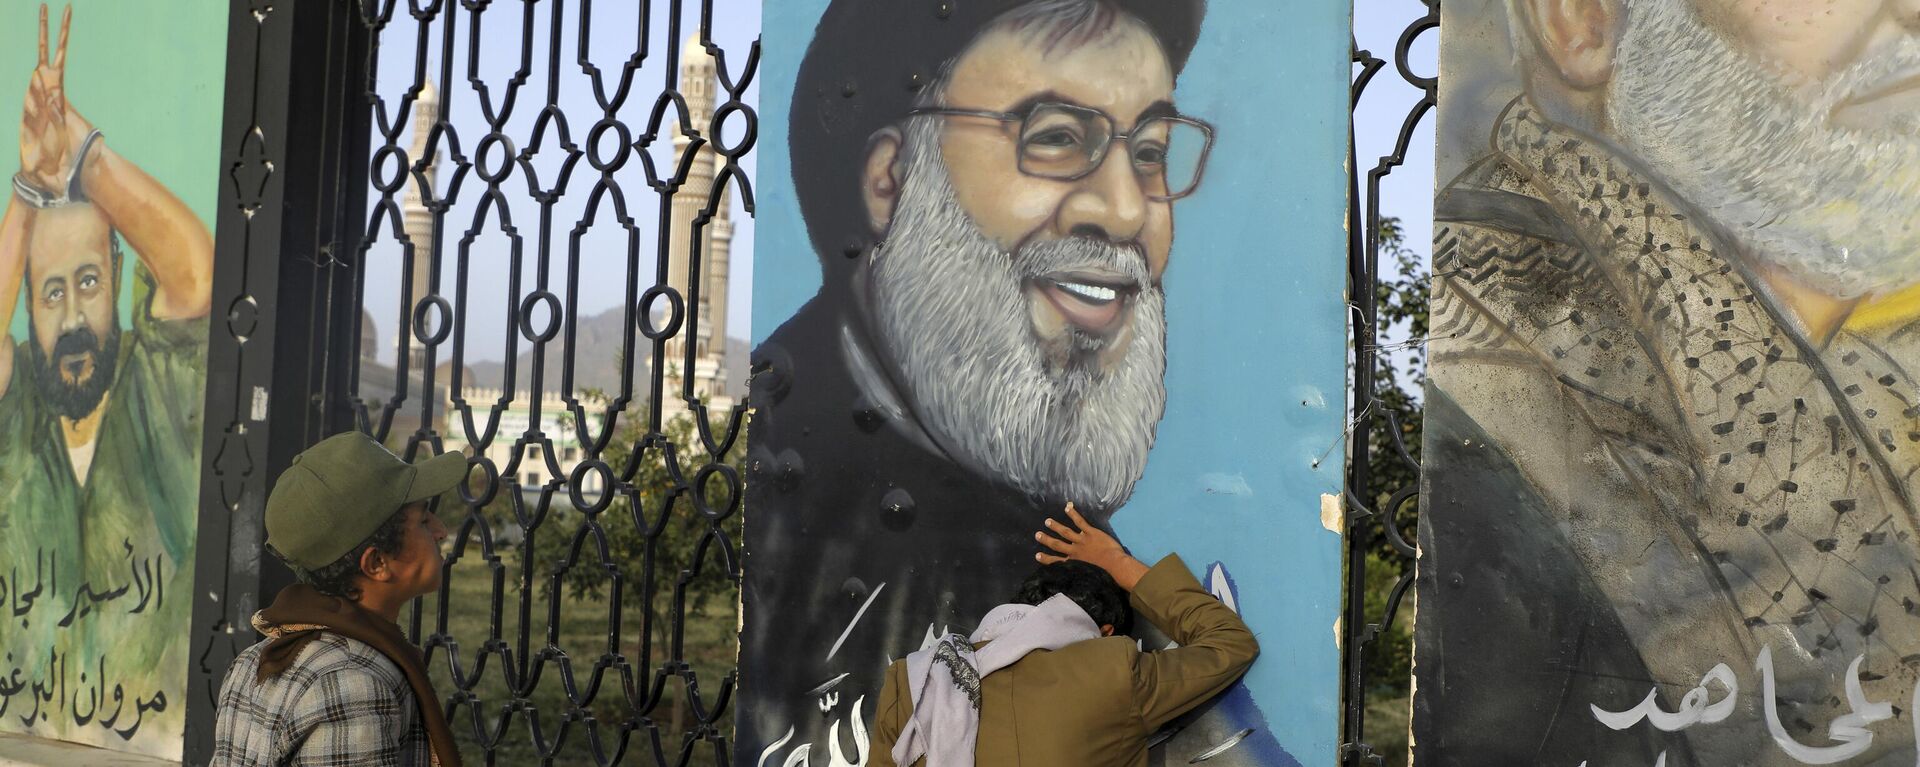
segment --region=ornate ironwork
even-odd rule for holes
[[[473,487],[463,498],[471,510],[457,530],[432,625],[424,625],[422,604],[410,613],[412,634],[455,686],[442,692],[455,724],[492,761],[510,740],[524,736],[543,761],[589,755],[594,763],[689,764],[698,750],[725,764],[734,673],[703,681],[683,653],[686,585],[704,568],[717,567],[738,584],[737,545],[721,524],[738,511],[742,482],[727,460],[742,433],[744,404],[713,414],[694,388],[701,323],[704,232],[732,188],[751,212],[751,190],[739,161],[754,145],[753,108],[742,99],[758,65],[758,42],[734,64],[713,39],[712,2],[641,3],[624,61],[606,70],[593,63],[594,15],[615,6],[590,0],[504,2],[362,3],[359,18],[371,36],[363,97],[374,114],[375,147],[362,171],[374,186],[365,233],[350,251],[362,262],[383,238],[402,245],[402,301],[392,326],[404,329],[392,373],[392,394],[369,407],[357,387],[365,371],[349,376],[356,388],[331,404],[353,410],[355,426],[386,442],[404,441],[405,457],[445,451],[449,436],[470,447]],[[582,280],[623,279],[619,388],[598,402],[575,378],[583,360],[576,345]],[[468,402],[469,315],[505,280],[504,384],[490,402]],[[560,627],[572,569],[592,569],[604,581],[605,643],[595,654],[563,646]],[[483,124],[459,124],[446,109],[433,117],[423,156],[413,156],[402,140],[428,81],[432,61],[449,97],[476,99]],[[713,58],[721,96],[709,124],[693,124],[679,66],[692,25],[693,43]],[[656,573],[653,546],[677,515],[691,515],[705,530],[687,571]],[[721,157],[704,207],[684,231],[673,231],[672,207],[704,149]],[[459,561],[478,557],[492,577],[491,603],[482,607],[451,602],[454,578]],[[625,241],[624,270],[586,264],[583,236],[613,226]],[[396,100],[382,94],[381,47],[411,45],[411,79]],[[511,243],[507,274],[475,274],[469,248],[489,233]],[[639,572],[627,572],[609,544],[609,527],[628,523],[648,541]],[[667,398],[692,413],[700,449],[682,454],[667,436]],[[640,181],[658,202],[658,234],[649,250],[628,203]],[[410,178],[433,221],[428,242],[403,227],[402,199]],[[518,20],[519,50],[489,51],[481,29]],[[623,464],[607,460],[623,419],[646,419]],[[518,67],[503,84],[481,75],[482,57],[518,55]],[[561,76],[583,77],[592,86],[592,111],[561,96]],[[462,610],[489,610],[485,635],[463,635],[450,622]],[[643,66],[658,66],[664,78],[647,109],[637,85]],[[512,135],[509,124],[529,94],[541,99],[525,135]],[[563,198],[585,195],[584,213],[568,231],[555,214]],[[556,399],[564,404],[565,435],[545,432],[541,410]],[[686,705],[693,715],[679,732],[669,732],[660,711]],[[664,485],[648,487],[640,466],[651,459],[665,462]],[[462,194],[479,197],[470,222],[449,219]],[[719,141],[719,126],[731,117],[747,126],[738,142]],[[501,557],[503,532],[520,538],[517,569]],[[540,212],[536,229],[523,236],[513,217],[532,207]],[[540,536],[565,536],[562,554],[542,553],[533,542]],[[501,428],[504,413],[526,411],[526,429],[515,434]],[[530,488],[522,479],[522,461],[536,461],[546,480]],[[655,644],[654,613],[672,621],[667,648]],[[502,493],[511,515],[497,519],[480,510]],[[547,610],[545,637],[532,634],[536,601]],[[544,62],[534,55],[541,16],[547,31]],[[671,143],[676,152],[657,168],[655,142]],[[684,266],[669,257],[675,237],[687,243]],[[411,410],[417,427],[397,433],[397,416]],[[449,178],[437,189],[427,170],[439,162]],[[622,615],[630,607],[644,611],[637,632]],[[543,152],[561,157],[547,174],[536,161]],[[561,441],[580,446],[577,460],[562,460]],[[501,441],[512,445],[503,464],[488,449]],[[563,40],[567,15],[576,16],[577,39]],[[356,271],[355,305],[365,293],[367,273]],[[561,357],[559,382],[549,379],[547,358]],[[665,26],[665,50],[649,49],[659,25]],[[613,721],[602,721],[607,697],[616,702]],[[445,274],[453,276],[453,296],[440,294]],[[491,697],[482,689],[489,674],[499,676]],[[428,286],[416,286],[421,258]],[[519,371],[524,348],[533,369]],[[503,612],[518,613],[509,633]],[[565,286],[552,285],[556,264]]]
[[[457,448],[469,452],[469,485],[454,513],[445,583],[402,619],[427,656],[468,761],[671,765],[728,763],[735,670],[698,672],[686,653],[690,583],[716,576],[738,588],[741,479],[733,464],[742,443],[746,404],[709,405],[694,376],[725,296],[702,296],[708,232],[734,194],[751,215],[753,196],[743,161],[755,146],[757,116],[746,98],[760,61],[757,36],[741,56],[716,44],[713,0],[284,0],[233,4],[215,306],[209,385],[187,762],[210,758],[213,699],[232,655],[255,639],[246,618],[290,576],[263,553],[261,515],[269,483],[302,447],[338,431],[359,428],[413,459]],[[624,288],[617,361],[582,357],[580,285],[615,280]],[[402,302],[377,314],[401,337],[391,371],[362,367],[362,305],[370,285],[398,265]],[[505,350],[498,392],[470,401],[469,351],[482,341]],[[681,63],[694,54],[712,57],[711,114],[695,125]],[[605,638],[590,649],[562,639],[563,608],[590,604]],[[407,144],[430,81],[473,108],[431,113],[417,147]],[[472,266],[476,239],[504,241],[511,256],[499,272]],[[710,187],[691,217],[672,213],[696,172],[710,172]],[[618,385],[591,392],[576,373],[589,364],[618,365]],[[690,553],[670,566],[655,547],[669,534],[688,536]],[[505,337],[479,338],[472,321],[483,312],[505,316]],[[432,225],[412,233],[402,222],[410,188]],[[677,411],[691,414],[692,434],[676,443],[668,424]],[[637,555],[609,544],[614,527],[639,539]],[[470,578],[484,582],[479,602],[452,598]],[[586,571],[599,596],[581,596],[574,587]],[[591,246],[604,233],[625,244],[615,252]],[[563,95],[563,80],[583,84],[589,99]],[[618,64],[594,63],[617,37]],[[657,223],[639,212],[649,195],[658,207]],[[488,78],[489,64],[505,60],[511,74]],[[406,62],[383,78],[381,62]],[[543,480],[522,481],[536,463]]]
[[[248,620],[292,575],[264,551],[263,509],[270,482],[303,447],[347,425],[322,413],[311,393],[344,386],[344,368],[332,364],[352,314],[332,296],[341,295],[349,271],[329,265],[362,206],[364,184],[346,171],[365,153],[364,114],[357,118],[339,84],[347,65],[364,55],[365,36],[357,32],[343,5],[322,0],[233,2],[230,18],[213,279],[193,613],[188,675],[185,763],[206,764],[211,757],[215,702],[232,657],[258,638]]]
[[[1340,758],[1342,765],[1378,765],[1386,763],[1363,736],[1368,698],[1366,649],[1394,620],[1401,601],[1413,583],[1417,550],[1396,522],[1405,507],[1418,502],[1419,485],[1393,489],[1386,503],[1376,508],[1375,498],[1385,489],[1373,487],[1371,436],[1383,428],[1390,437],[1396,456],[1418,476],[1419,465],[1402,442],[1402,430],[1391,411],[1380,406],[1374,372],[1377,358],[1382,352],[1376,288],[1379,284],[1383,218],[1380,195],[1382,180],[1405,162],[1408,149],[1421,125],[1437,104],[1437,78],[1418,75],[1410,67],[1410,51],[1421,35],[1439,26],[1440,0],[1418,0],[1426,13],[1410,22],[1399,35],[1389,62],[1354,44],[1352,101],[1357,110],[1375,76],[1390,63],[1401,79],[1424,95],[1405,112],[1393,150],[1362,171],[1356,145],[1349,160],[1353,170],[1349,202],[1349,284],[1353,353],[1351,404],[1354,426],[1348,445],[1345,611],[1342,624],[1343,701]],[[1387,599],[1383,615],[1369,615],[1366,609],[1367,551],[1384,539],[1405,564]]]

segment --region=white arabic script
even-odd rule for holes
[[[1846,671],[1845,690],[1849,711],[1833,720],[1829,727],[1828,738],[1834,745],[1812,746],[1801,743],[1788,733],[1780,718],[1770,645],[1761,649],[1754,664],[1761,678],[1761,696],[1767,729],[1775,745],[1790,758],[1807,765],[1837,764],[1867,752],[1875,735],[1867,728],[1875,723],[1894,718],[1892,703],[1869,701],[1861,685],[1860,670],[1865,655],[1856,656]],[[1676,732],[1700,724],[1713,724],[1726,720],[1735,710],[1739,693],[1738,679],[1726,663],[1716,664],[1682,699],[1676,711],[1664,711],[1657,702],[1658,690],[1651,690],[1638,705],[1623,711],[1612,711],[1590,703],[1590,710],[1597,721],[1614,730],[1625,730],[1644,721],[1661,731]],[[1920,712],[1920,684],[1913,693],[1913,709]],[[1725,693],[1715,702],[1711,686],[1717,684]],[[1915,740],[1920,743],[1920,717],[1915,717]],[[1666,761],[1664,751],[1659,763]]]

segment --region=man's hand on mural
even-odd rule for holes
[[[1064,508],[1071,525],[1049,518],[1044,523],[1048,530],[1035,533],[1035,539],[1055,554],[1040,552],[1035,554],[1035,559],[1044,564],[1073,560],[1083,561],[1102,568],[1124,589],[1130,592],[1149,568],[1126,552],[1115,538],[1093,526],[1080,514],[1071,502]]]
[[[25,98],[20,131],[21,172],[27,181],[46,194],[57,196],[67,189],[77,144],[70,139],[70,128],[67,124],[70,111],[64,93],[64,69],[71,19],[71,6],[64,12],[57,47],[49,53],[48,8],[41,5],[38,56]]]

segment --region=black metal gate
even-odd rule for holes
[[[253,638],[246,618],[290,576],[258,548],[267,482],[303,447],[330,433],[359,428],[412,459],[459,448],[470,455],[469,487],[440,511],[454,526],[446,583],[402,618],[423,648],[467,760],[477,763],[727,764],[734,652],[698,648],[733,641],[744,403],[712,407],[694,372],[711,351],[702,330],[725,297],[701,295],[709,227],[733,195],[750,214],[752,194],[742,162],[755,144],[755,110],[743,99],[758,67],[758,38],[730,52],[716,43],[713,0],[240,0],[233,2],[214,302],[205,458],[187,762],[209,759],[214,696],[229,660]],[[619,369],[614,385],[586,385],[581,295],[609,286],[622,297],[608,318]],[[695,84],[678,80],[684,56],[711,56],[712,80]],[[471,371],[480,348],[499,351],[484,397]],[[690,177],[709,187],[690,215],[673,215]],[[379,339],[366,321],[396,330],[393,347],[362,348]],[[452,107],[421,115],[436,84]],[[692,93],[713,109],[703,122],[689,117]],[[363,310],[362,301],[394,290],[399,301]]]
[[[458,520],[447,584],[409,613],[469,760],[488,763],[727,764],[733,655],[712,669],[689,659],[690,592],[738,583],[739,470],[745,403],[709,409],[691,374],[705,350],[701,272],[710,225],[732,193],[753,210],[744,160],[754,147],[756,112],[744,99],[758,66],[758,42],[729,52],[715,42],[715,0],[234,0],[231,23],[209,382],[186,761],[198,765],[210,758],[214,697],[230,659],[253,638],[246,619],[291,576],[258,548],[267,485],[303,446],[348,428],[364,430],[412,458],[463,446],[473,467]],[[1355,45],[1354,105],[1385,66],[1426,95],[1405,114],[1394,150],[1367,167],[1354,155],[1349,262],[1354,315],[1341,764],[1381,764],[1365,737],[1366,647],[1391,621],[1413,577],[1414,549],[1396,521],[1417,499],[1418,486],[1376,488],[1374,444],[1399,446],[1387,459],[1418,465],[1397,440],[1401,426],[1379,407],[1373,372],[1381,341],[1374,292],[1380,278],[1380,182],[1405,160],[1408,144],[1435,105],[1436,81],[1408,69],[1409,47],[1439,21],[1439,0],[1416,0],[1426,11],[1403,30],[1389,61]],[[621,282],[619,385],[595,392],[577,381],[582,282]],[[362,307],[369,285],[390,278],[404,299],[375,316],[398,332],[391,365],[367,364]],[[714,58],[712,118],[692,125],[680,73],[686,40]],[[1381,615],[1365,609],[1366,550],[1384,542],[1406,562]],[[424,155],[407,144],[429,81],[478,109],[478,120],[431,114]],[[484,342],[505,349],[497,395],[469,399],[471,351]],[[705,203],[682,229],[671,212],[700,156],[715,158]],[[474,243],[489,238],[509,243],[506,273],[474,266]],[[409,187],[418,188],[429,226],[410,235],[403,220]],[[504,332],[483,338],[471,329],[480,312],[504,317]],[[568,621],[582,604],[594,607],[590,645]],[[563,78],[588,83],[592,102],[561,98]],[[594,55],[613,32],[630,41],[610,62]],[[692,414],[691,434],[672,434],[671,412]],[[481,76],[491,61],[512,63],[507,77]],[[609,232],[617,248],[598,248],[594,235]],[[476,581],[487,598],[462,602]]]
[[[1367,703],[1378,694],[1370,688],[1369,648],[1393,622],[1415,577],[1416,548],[1403,525],[1417,517],[1420,465],[1407,441],[1418,441],[1418,429],[1403,429],[1401,409],[1387,404],[1376,376],[1384,350],[1380,293],[1386,220],[1381,193],[1383,180],[1406,161],[1409,148],[1437,103],[1437,77],[1418,74],[1413,70],[1412,51],[1417,41],[1440,25],[1440,0],[1406,0],[1390,4],[1384,0],[1356,0],[1356,23],[1368,13],[1402,16],[1410,6],[1424,11],[1401,29],[1389,58],[1381,58],[1354,42],[1352,98],[1356,124],[1373,78],[1388,67],[1421,95],[1404,111],[1392,148],[1369,165],[1362,164],[1357,133],[1350,165],[1353,173],[1349,196],[1349,289],[1352,333],[1351,418],[1345,500],[1348,508],[1346,537],[1345,612],[1342,621],[1342,727],[1339,759],[1342,765],[1380,765],[1389,757],[1367,741]],[[1379,612],[1368,611],[1368,552],[1385,549],[1398,572]],[[1411,668],[1393,668],[1392,673],[1411,674]]]

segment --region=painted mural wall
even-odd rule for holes
[[[1449,0],[1444,7],[1430,380],[1426,403],[1426,488],[1416,647],[1416,756],[1423,765],[1912,764],[1920,681],[1920,562],[1916,562],[1916,473],[1920,463],[1920,91],[1920,43],[1911,2],[1730,0]]]
[[[8,150],[10,184],[0,221],[0,326],[11,331],[0,345],[0,662],[0,731],[179,758],[183,726],[212,246],[209,227],[217,195],[226,5],[217,0],[159,3],[80,2],[67,6],[0,0],[0,104],[23,106],[17,119],[0,120],[0,145]]]
[[[1070,500],[1149,563],[1175,550],[1258,632],[1265,652],[1242,683],[1158,738],[1157,756],[1174,765],[1212,750],[1214,764],[1325,764],[1335,753],[1339,536],[1321,526],[1320,498],[1340,485],[1343,368],[1348,10],[1340,3],[1167,0],[1075,1],[803,0],[766,4],[754,314],[755,344],[747,486],[743,647],[735,761],[746,765],[861,764],[886,665],[949,631],[965,633],[1034,569],[1035,531]]]

